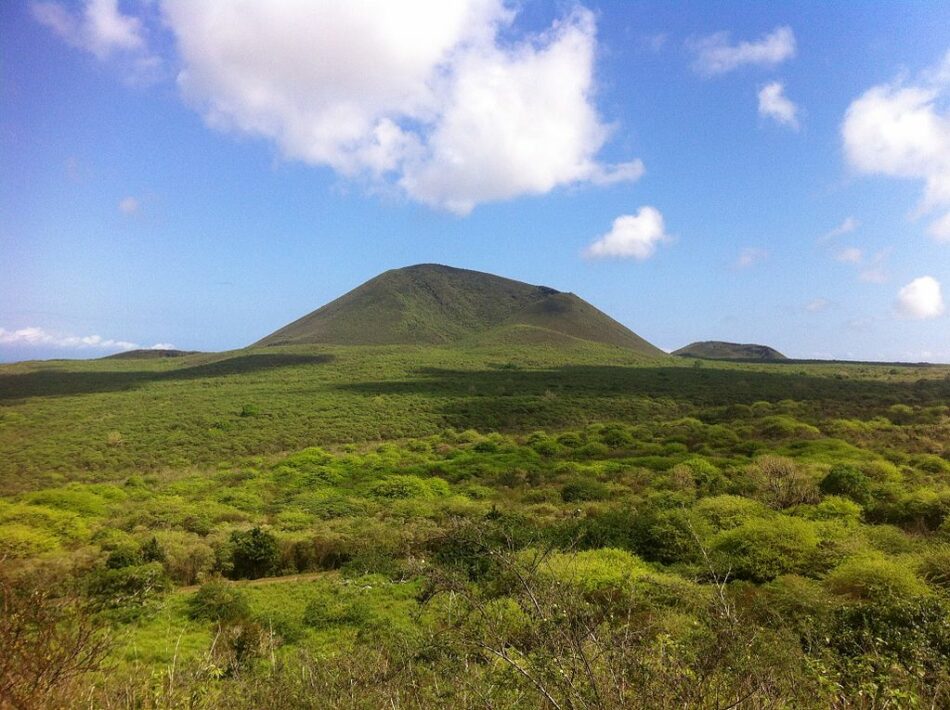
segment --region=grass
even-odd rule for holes
[[[430,435],[448,428],[528,432],[534,428],[562,428],[599,420],[647,421],[697,415],[707,423],[726,423],[756,416],[755,406],[780,413],[783,401],[795,401],[794,415],[810,426],[830,419],[860,421],[862,425],[893,415],[892,405],[912,406],[916,416],[950,402],[950,369],[935,367],[705,364],[699,368],[670,359],[645,363],[623,349],[578,342],[569,348],[522,347],[453,349],[395,346],[375,348],[300,346],[156,360],[52,361],[2,366],[0,378],[0,490],[11,492],[68,480],[108,480],[127,473],[233,465],[313,445],[352,445]],[[862,433],[841,427],[840,438],[861,443]]]

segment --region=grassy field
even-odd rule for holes
[[[942,707],[950,700],[950,367],[790,362],[750,364],[639,358],[625,350],[576,341],[569,346],[451,348],[290,346],[161,359],[35,362],[0,367],[0,597],[4,605],[0,634],[9,660],[0,662],[0,688],[8,699],[25,688],[49,707],[382,707]],[[37,669],[62,664],[55,683]]]

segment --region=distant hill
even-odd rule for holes
[[[755,344],[741,344],[718,341],[702,341],[693,343],[673,352],[674,356],[720,360],[755,360],[764,361],[787,360],[786,356],[771,347]]]
[[[261,346],[309,343],[356,345],[410,344],[549,343],[584,340],[627,348],[649,357],[664,357],[664,353],[624,326],[575,295],[480,272],[433,264],[422,264],[385,272],[335,300],[267,336],[254,345]]]
[[[133,360],[144,359],[174,358],[188,356],[188,355],[199,354],[199,351],[188,351],[169,349],[136,349],[122,352],[107,356],[101,359],[129,359]]]

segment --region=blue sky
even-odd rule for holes
[[[702,338],[767,343],[794,357],[950,361],[950,3],[609,2],[503,4],[498,0],[386,3],[386,12],[353,4],[90,0],[0,3],[0,264],[0,360],[99,356],[135,345],[217,350],[242,347],[389,268],[429,261],[476,269],[577,293],[660,347],[672,349]]]

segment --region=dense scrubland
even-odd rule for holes
[[[0,368],[0,647],[0,703],[28,707],[524,707],[528,708],[799,707],[948,707],[950,697],[950,368],[801,363],[741,364],[644,359],[617,348],[580,343],[494,347],[283,347],[169,359],[25,363]]]

